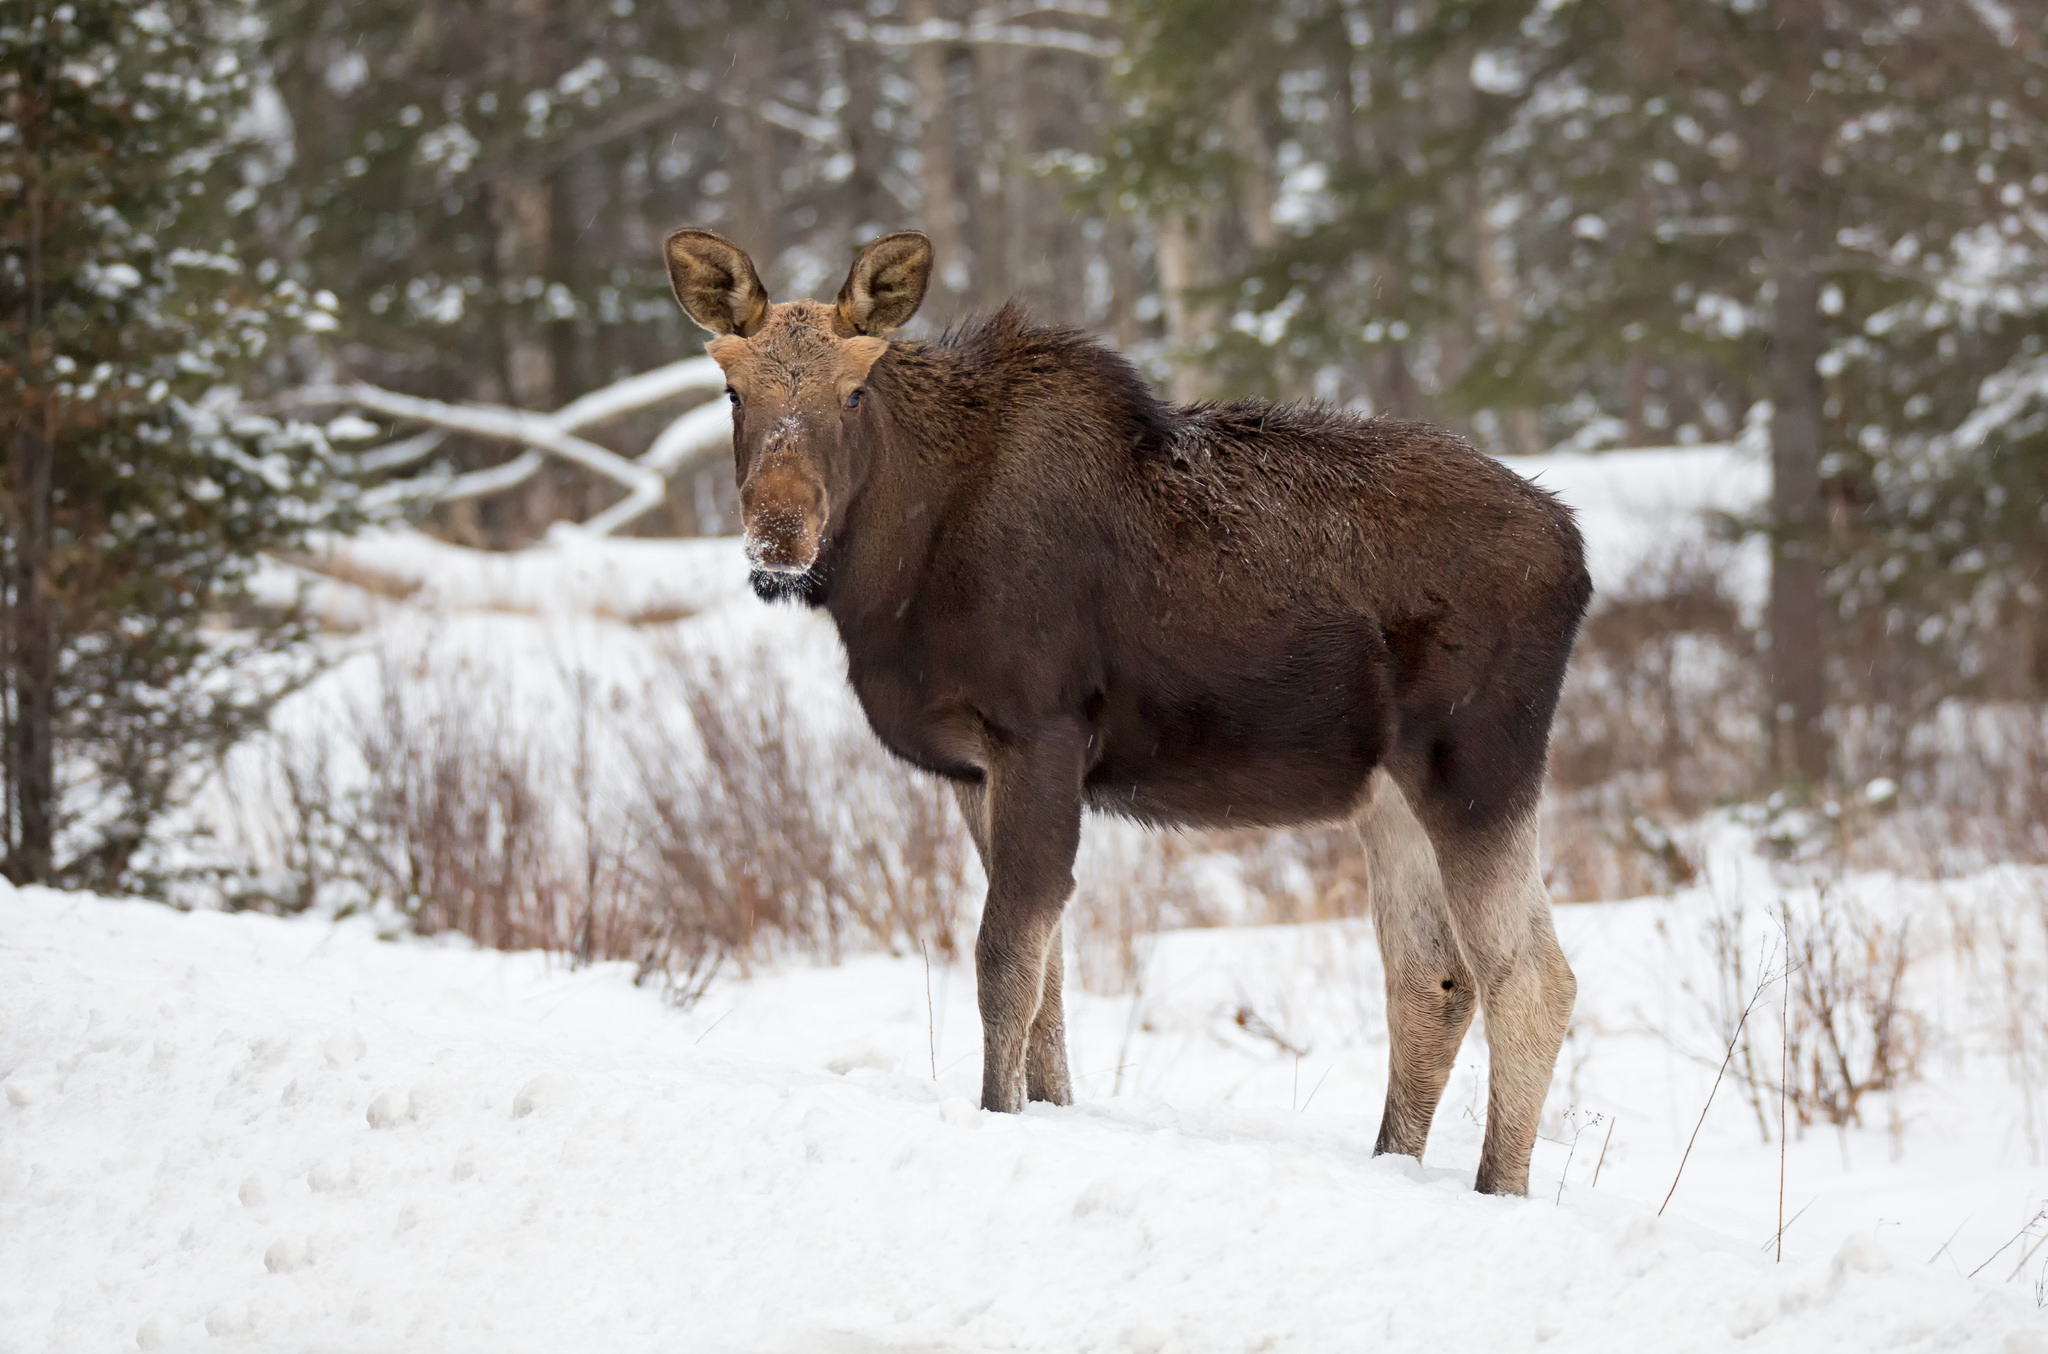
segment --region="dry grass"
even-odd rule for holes
[[[1863,1101],[1872,1094],[1891,1091],[1920,1078],[1929,1021],[1909,1003],[1909,971],[1914,959],[1909,922],[1880,920],[1850,898],[1833,898],[1822,888],[1811,911],[1780,903],[1780,922],[1785,938],[1791,988],[1783,1084],[1801,1127],[1820,1122],[1838,1126],[1861,1125]]]
[[[1840,704],[1828,715],[1837,764],[1833,781],[1788,802],[1766,776],[1766,696],[1760,643],[1724,586],[1730,563],[1712,547],[1697,548],[1638,572],[1626,592],[1599,597],[1573,656],[1553,731],[1549,790],[1541,811],[1553,893],[1566,900],[1618,899],[1666,893],[1696,882],[1699,863],[1690,826],[1715,809],[1755,803],[1759,843],[1780,855],[1836,870],[1885,869],[1926,877],[1953,876],[2009,861],[2048,862],[2048,711],[2038,702],[1969,700],[1870,678],[1890,661],[1881,641],[1852,627],[1834,635],[1830,663]]]
[[[1715,806],[1752,794],[1762,756],[1759,682],[1754,642],[1722,584],[1726,561],[1696,552],[1638,575],[1629,593],[1602,598],[1583,629],[1562,694],[1553,732],[1549,794],[1544,798],[1543,823],[1553,893],[1564,899],[1628,898],[1670,891],[1693,882],[1698,866],[1681,841],[1680,827]]]
[[[272,738],[259,792],[242,815],[243,843],[275,866],[238,879],[234,904],[287,913],[323,903],[342,911],[384,905],[420,933],[458,932],[487,947],[554,951],[577,963],[626,960],[680,1003],[696,999],[715,972],[787,951],[833,960],[852,950],[924,951],[945,961],[960,954],[979,871],[949,790],[889,758],[862,728],[827,737],[791,710],[787,691],[765,653],[730,666],[673,655],[657,688],[632,699],[598,683],[588,665],[560,663],[544,709],[496,673],[428,652],[380,662],[374,694],[334,737]]]
[[[1770,917],[1754,916],[1740,899],[1724,900],[1702,928],[1701,948],[1711,961],[1705,986],[1688,985],[1715,1041],[1715,1058],[1693,1051],[1702,1062],[1718,1062],[1753,1112],[1762,1141],[1771,1141],[1782,1095],[1799,1127],[1862,1125],[1867,1100],[1919,1081],[1932,1023],[1914,1003],[1914,968],[1925,955],[1913,946],[1909,921],[1881,918],[1851,896],[1837,895],[1826,886],[1780,898]],[[1665,1039],[1682,1050],[1691,1046],[1683,1032],[1666,1030]]]
[[[689,714],[689,736],[671,732],[643,741],[636,753],[639,794],[634,811],[655,884],[650,904],[668,933],[701,936],[742,960],[775,943],[835,960],[850,949],[918,950],[951,959],[959,952],[972,849],[946,787],[890,760],[865,730],[809,739],[767,657],[757,653],[744,669],[678,657],[664,701]]]
[[[2048,885],[2036,871],[2013,871],[1968,902],[1951,895],[1943,921],[1964,975],[1975,1019],[1991,1036],[1991,1046],[2004,1062],[2008,1076],[2020,1098],[2020,1122],[2032,1163],[2048,1162],[2048,1115],[2043,1093],[2048,1091]]]
[[[420,933],[459,932],[488,947],[548,949],[578,963],[626,960],[680,1001],[694,1000],[714,973],[790,953],[833,961],[853,951],[922,952],[943,963],[965,956],[984,882],[949,787],[888,757],[862,723],[833,726],[799,712],[776,655],[756,649],[725,660],[671,649],[649,688],[601,683],[587,660],[556,662],[552,690],[519,692],[504,673],[430,647],[380,661],[373,692],[334,737],[272,738],[261,790],[245,795],[244,845],[274,868],[240,877],[235,903],[270,910],[389,908]],[[1162,928],[1314,920],[1363,914],[1368,893],[1356,833],[1345,825],[1288,832],[1158,833],[1111,820],[1090,819],[1067,921],[1077,983],[1095,992],[1129,992],[1140,984],[1148,938]]]
[[[422,934],[453,930],[494,948],[565,948],[570,883],[562,867],[552,814],[554,803],[539,754],[499,703],[457,677],[458,698],[424,703],[408,699],[405,679],[392,662],[382,665],[381,700],[356,729],[356,745],[368,774],[369,788],[364,811],[367,875],[379,892],[394,899]]]

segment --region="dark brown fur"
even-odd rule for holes
[[[1070,1099],[1059,1020],[1059,929],[1084,807],[1163,825],[1281,825],[1353,816],[1387,795],[1400,800],[1368,830],[1397,1045],[1381,1149],[1417,1152],[1475,998],[1488,1011],[1497,1071],[1481,1188],[1524,1190],[1535,1119],[1571,1002],[1571,978],[1531,889],[1534,811],[1562,672],[1590,592],[1579,535],[1565,507],[1490,458],[1437,428],[1306,405],[1167,406],[1125,360],[1074,331],[1034,325],[1011,307],[929,343],[877,342],[922,296],[922,273],[901,284],[881,325],[848,306],[872,254],[858,261],[838,304],[770,306],[750,331],[719,327],[720,315],[752,313],[748,296],[720,311],[694,296],[686,260],[677,293],[702,324],[731,335],[712,344],[738,391],[734,446],[759,591],[821,606],[839,627],[853,687],[877,735],[897,755],[956,782],[991,881],[977,953],[985,1034],[984,1106],[1014,1111],[1030,1098]],[[1410,875],[1407,894],[1382,900],[1379,879]],[[891,236],[897,273],[917,237]],[[732,247],[693,233],[685,251]],[[713,274],[739,272],[715,252]]]

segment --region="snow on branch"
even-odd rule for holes
[[[500,406],[473,404],[459,405],[393,392],[364,383],[337,387],[317,387],[300,392],[299,401],[306,404],[350,405],[389,417],[419,421],[460,433],[515,442],[546,451],[630,489],[642,485],[653,473],[610,450],[565,431],[551,416]]]
[[[2014,422],[2035,403],[2048,400],[2048,359],[2020,359],[1981,383],[1977,407],[1946,440],[1952,446],[1961,450],[1975,450],[2001,429]]]
[[[980,19],[964,22],[936,18],[913,24],[871,23],[851,17],[841,17],[841,29],[849,40],[889,47],[906,47],[929,43],[1003,45],[1066,51],[1109,62],[1124,52],[1120,41],[1077,31],[1023,24],[994,22]],[[1094,17],[1072,8],[1034,4],[1027,12],[1048,12]]]
[[[548,416],[566,430],[589,426],[694,390],[721,391],[726,383],[723,372],[709,356],[682,360],[627,378],[577,398]]]
[[[639,374],[586,394],[549,414],[479,403],[458,404],[403,394],[365,383],[311,387],[295,392],[292,402],[304,406],[344,406],[429,425],[430,430],[364,453],[357,462],[364,471],[394,470],[427,454],[450,432],[519,444],[529,449],[503,464],[422,485],[420,496],[441,504],[506,491],[532,478],[551,454],[622,487],[627,495],[584,525],[603,535],[621,529],[664,501],[667,476],[723,444],[729,436],[730,418],[722,400],[699,405],[672,422],[639,459],[631,459],[574,434],[577,430],[694,390],[718,390],[725,384],[723,374],[709,358],[693,358]],[[375,497],[396,498],[398,486],[389,486]]]
[[[670,423],[637,462],[664,480],[695,459],[728,445],[731,433],[731,415],[724,400],[716,400],[697,406]],[[627,525],[655,504],[640,505],[630,496],[591,518],[585,527],[599,534],[609,534]]]
[[[731,429],[730,413],[724,401],[713,401],[692,409],[669,424],[640,458],[640,463],[665,476],[672,475],[692,460],[728,443]]]

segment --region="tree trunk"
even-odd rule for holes
[[[778,281],[771,273],[785,242],[778,227],[781,214],[778,193],[780,162],[774,127],[762,117],[746,110],[771,98],[775,57],[768,32],[751,24],[734,31],[728,81],[735,94],[737,107],[722,114],[731,133],[725,138],[724,166],[730,177],[731,237],[751,255],[772,295]]]
[[[10,524],[15,533],[10,627],[13,703],[8,760],[16,832],[6,859],[6,875],[17,884],[48,881],[52,871],[56,797],[54,755],[56,665],[50,582],[52,440],[49,416],[51,393],[46,385],[34,395],[18,429],[12,456],[16,519]]]
[[[975,245],[970,301],[979,308],[991,308],[1009,297],[1015,284],[1011,264],[1011,235],[1015,228],[1010,180],[1012,176],[1010,148],[1014,143],[1017,122],[1014,84],[1015,49],[999,44],[978,44],[972,51],[976,89],[976,139],[977,143]]]
[[[1267,128],[1259,106],[1257,90],[1249,85],[1240,85],[1225,102],[1225,116],[1231,147],[1241,166],[1238,201],[1246,239],[1261,256],[1273,250],[1278,242],[1278,230],[1273,218],[1273,156]]]
[[[1213,300],[1194,294],[1216,284],[1214,236],[1217,231],[1207,212],[1184,208],[1171,209],[1158,224],[1157,265],[1166,336],[1175,359],[1170,388],[1173,399],[1186,404],[1214,396],[1213,376],[1199,358],[1204,337],[1214,334],[1222,319],[1220,308]]]
[[[488,187],[488,208],[493,231],[493,263],[499,286],[499,318],[502,359],[501,379],[510,404],[544,412],[558,404],[555,357],[548,330],[539,315],[553,250],[553,186],[537,169],[537,159],[515,145],[507,149],[506,171]],[[544,0],[510,0],[503,14],[503,59],[517,88],[530,89],[543,83]],[[515,538],[535,536],[564,514],[561,499],[564,477],[551,467],[534,477],[515,495],[503,500],[499,524]]]
[[[552,209],[548,184],[533,174],[511,172],[492,185],[491,193],[494,223],[496,262],[499,275],[517,294],[544,277],[552,229]],[[554,407],[555,379],[553,356],[541,327],[531,315],[537,297],[510,302],[505,320],[505,384],[511,403],[527,409],[546,410]]]
[[[1521,328],[1516,295],[1516,280],[1503,253],[1502,242],[1491,221],[1484,201],[1477,202],[1471,216],[1476,281],[1484,299],[1495,336],[1505,342]],[[1535,409],[1520,407],[1504,411],[1501,432],[1507,452],[1516,455],[1533,455],[1543,451]]]
[[[936,42],[918,42],[911,47],[909,62],[917,95],[923,217],[922,225],[933,244],[939,305],[931,309],[931,318],[940,324],[957,316],[970,277],[958,182],[956,128],[948,83],[948,50]],[[908,12],[913,24],[921,26],[939,17],[934,0],[914,0]]]
[[[1118,211],[1105,218],[1103,246],[1110,272],[1110,297],[1105,326],[1119,349],[1127,354],[1135,351],[1144,336],[1135,310],[1142,287],[1136,255],[1137,242],[1128,217]]]
[[[552,251],[553,205],[549,182],[520,162],[534,158],[513,150],[505,174],[493,184],[491,192],[495,262],[502,283],[523,298],[509,303],[505,319],[505,382],[512,404],[539,411],[554,407],[556,383],[553,356],[542,325],[534,319],[540,297],[526,294],[546,277]],[[515,83],[524,90],[544,83],[544,0],[512,0],[507,12],[506,54]]]
[[[1646,353],[1641,346],[1631,345],[1627,356],[1624,371],[1624,441],[1630,447],[1649,446],[1650,434],[1648,419],[1649,365]]]
[[[885,67],[872,43],[847,41],[841,48],[846,73],[847,99],[841,117],[853,163],[843,193],[848,226],[845,242],[850,248],[896,228],[897,212],[890,204],[883,178],[893,147],[887,134],[877,124],[878,94]],[[854,5],[850,12],[864,16],[865,9]]]
[[[1819,276],[1807,257],[1813,243],[1809,232],[1782,238],[1771,251],[1777,290],[1767,376],[1772,400],[1772,568],[1767,620],[1771,703],[1770,742],[1773,775],[1812,786],[1825,780],[1829,767],[1829,747],[1824,722],[1826,702],[1820,474],[1824,393],[1817,365],[1823,350]]]
[[[55,393],[43,376],[41,343],[44,203],[38,141],[40,79],[16,91],[19,159],[26,207],[27,258],[23,401],[17,412],[9,459],[9,533],[12,537],[7,644],[11,695],[6,747],[7,799],[12,812],[4,873],[17,884],[47,881],[51,875],[57,799],[54,772],[56,648],[50,573],[52,480],[56,436]]]

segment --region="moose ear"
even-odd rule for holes
[[[674,293],[681,306],[695,323],[714,334],[750,337],[761,327],[770,301],[747,254],[722,236],[705,230],[683,229],[670,233],[665,242],[665,255]]]
[[[848,336],[861,335],[883,337],[910,320],[924,298],[933,259],[932,243],[924,234],[912,231],[889,234],[869,243],[856,259],[837,297],[837,324]]]

